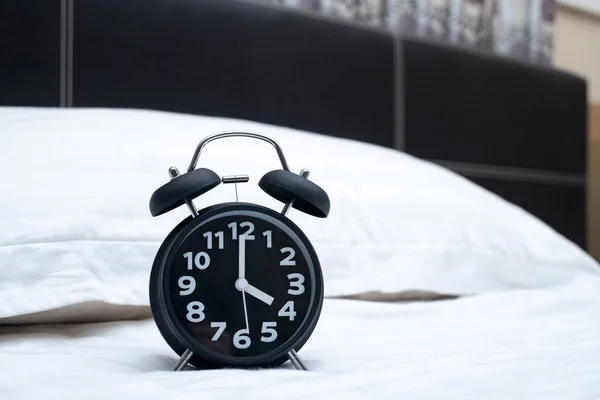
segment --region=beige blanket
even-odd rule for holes
[[[387,293],[375,291],[360,293],[360,294],[341,296],[335,296],[334,298],[350,299],[367,301],[390,302],[425,302],[456,299],[461,296],[446,294],[442,294],[433,292],[418,290],[409,290],[405,291],[392,293]]]

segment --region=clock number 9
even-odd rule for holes
[[[179,288],[184,289],[179,292],[180,296],[185,296],[189,295],[193,293],[196,287],[196,282],[194,278],[190,276],[181,276],[178,280],[178,284]]]

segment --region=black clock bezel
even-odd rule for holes
[[[155,322],[161,334],[169,346],[180,356],[188,349],[195,353],[189,362],[197,368],[249,367],[254,368],[273,367],[278,366],[288,360],[288,352],[293,349],[299,351],[313,333],[321,313],[324,295],[322,271],[318,257],[309,239],[295,223],[285,216],[269,208],[251,203],[232,202],[213,205],[199,211],[198,216],[194,218],[187,217],[173,229],[161,245],[155,257],[150,277],[150,303]],[[168,284],[164,278],[167,267],[167,262],[172,252],[185,238],[199,226],[216,215],[231,212],[248,211],[261,214],[276,220],[296,235],[306,249],[309,270],[312,263],[313,286],[314,294],[304,319],[295,333],[281,346],[264,354],[246,358],[237,358],[219,354],[209,350],[197,344],[185,329],[181,325],[175,316],[168,293]]]

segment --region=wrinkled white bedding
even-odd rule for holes
[[[451,172],[391,149],[244,121],[140,111],[0,108],[0,168],[0,263],[0,400],[259,399],[600,399],[600,274],[597,262],[536,218]],[[167,217],[151,219],[146,208],[150,194],[166,180],[166,168],[171,165],[185,166],[200,137],[228,128],[258,131],[279,140],[296,171],[302,166],[310,167],[312,177],[326,188],[335,206],[326,222],[294,213],[293,218],[311,238],[321,257],[328,296],[380,291],[392,296],[413,291],[474,295],[451,301],[406,304],[327,299],[315,333],[300,354],[311,371],[297,371],[287,364],[283,369],[254,371],[232,370],[170,372],[176,358],[151,321],[114,321],[119,318],[148,315],[147,300],[149,269],[160,241],[188,211],[181,209]],[[215,145],[203,157],[203,163],[225,175],[248,172],[255,180],[276,166],[275,159],[260,155],[260,147]],[[223,186],[198,200],[200,206],[231,200],[232,192]],[[242,200],[268,204],[263,192],[254,183],[241,189]],[[64,325],[55,322],[82,318],[113,321]],[[46,325],[1,326],[28,321]]]
[[[283,369],[251,371],[233,370],[170,372],[175,358],[156,330],[152,320],[117,322],[94,324],[0,327],[0,396],[2,400],[49,399],[112,399],[224,399],[241,398],[264,399],[331,399],[600,399],[600,280],[587,278],[557,289],[484,294],[455,300],[430,303],[397,304],[335,299],[327,299],[320,322],[312,338],[300,352],[310,371],[297,371],[287,364]]]

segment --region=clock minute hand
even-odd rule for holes
[[[245,285],[244,290],[245,292],[263,302],[269,305],[273,303],[274,299],[273,297],[253,286],[248,283],[248,284]]]
[[[245,237],[244,235],[240,235],[238,236],[239,246],[239,274],[238,279],[245,279]]]
[[[243,307],[244,314],[246,326],[246,333],[249,333],[249,329],[248,314],[245,294],[245,288],[247,284],[245,277],[245,236],[243,235],[238,236],[239,246],[239,265],[239,277],[235,284],[236,288],[242,293]]]

